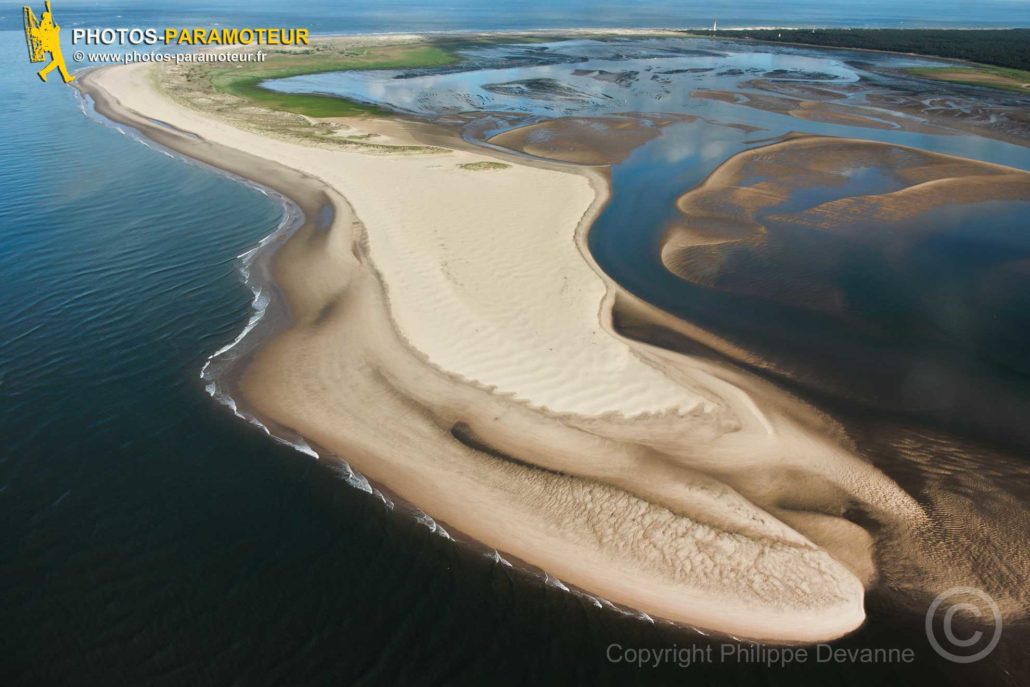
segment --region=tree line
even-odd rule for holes
[[[722,30],[714,32],[717,37],[744,38],[773,42],[798,43],[829,47],[871,49],[959,59],[1010,68],[1030,70],[1030,29],[1013,29],[968,30],[924,29],[780,29]]]

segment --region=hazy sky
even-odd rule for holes
[[[314,29],[320,26],[338,31],[351,25],[355,31],[475,28],[599,26],[699,26],[717,18],[722,25],[902,26],[939,25],[962,26],[993,25],[1030,27],[1030,0],[98,0],[51,0],[59,17],[87,23],[104,21],[116,26],[145,14],[153,17],[156,11],[170,18],[187,15],[222,19],[259,14],[295,24],[306,18]],[[12,24],[20,24],[20,2],[0,1],[0,28],[15,28]],[[27,0],[33,6],[43,6],[43,0]]]

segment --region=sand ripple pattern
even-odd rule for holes
[[[360,217],[377,228],[369,237],[371,255],[388,286],[391,308],[402,334],[436,366],[533,406],[556,412],[588,415],[620,413],[628,416],[669,411],[686,413],[702,400],[636,357],[630,349],[601,328],[599,314],[606,289],[577,250],[573,231],[595,195],[585,177],[523,167],[487,172],[464,171],[457,166],[465,155],[456,153],[443,159],[431,180],[417,166],[408,168],[403,160],[372,161],[388,167],[396,179],[411,175],[427,191],[416,195],[402,193],[398,201],[355,195],[353,202]],[[522,197],[519,188],[536,189],[532,198]]]

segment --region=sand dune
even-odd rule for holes
[[[81,88],[96,95],[104,113],[130,123],[169,146],[274,187],[302,205],[310,221],[274,256],[274,275],[290,306],[292,321],[257,353],[240,380],[240,400],[270,426],[298,432],[439,520],[582,589],[653,615],[752,638],[811,641],[839,636],[863,621],[863,583],[875,578],[872,537],[843,515],[858,506],[876,522],[918,521],[923,513],[893,482],[849,452],[831,423],[764,382],[713,364],[624,339],[612,330],[612,304],[619,291],[599,270],[585,248],[586,228],[607,197],[602,177],[505,160],[510,167],[479,172],[462,166],[493,159],[465,150],[420,155],[376,154],[318,147],[260,136],[171,101],[152,86],[147,64],[98,70],[81,79]],[[320,198],[334,211],[331,227],[317,227]]]
[[[458,150],[439,155],[372,155],[297,145],[251,134],[205,118],[182,107],[161,119],[214,140],[277,160],[288,161],[334,188],[343,188],[362,221],[377,228],[367,236],[376,267],[387,286],[392,312],[402,336],[436,366],[458,377],[556,413],[612,413],[687,412],[700,400],[670,382],[601,330],[596,313],[606,289],[581,257],[572,232],[596,198],[588,177],[520,165],[488,172],[463,169],[461,165],[489,159]],[[142,70],[129,71],[119,79],[135,86],[133,93],[117,92],[122,104],[140,113],[169,108],[147,87]],[[580,371],[594,376],[589,393],[582,393]],[[534,252],[534,259],[519,259],[541,244],[551,244],[552,250]],[[533,284],[534,298],[524,297],[525,284]],[[110,72],[96,79],[106,88]],[[582,361],[578,370],[566,364],[572,359]],[[555,233],[565,226],[565,239]]]

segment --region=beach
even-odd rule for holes
[[[591,222],[608,198],[603,171],[447,146],[419,147],[374,119],[356,122],[384,146],[398,142],[397,152],[317,146],[248,131],[170,99],[157,88],[146,64],[90,71],[79,82],[101,113],[172,149],[277,191],[299,205],[307,220],[272,257],[272,275],[289,309],[289,320],[255,353],[238,380],[235,400],[268,426],[302,435],[328,461],[339,455],[357,471],[445,525],[591,595],[644,614],[741,637],[780,641],[817,641],[844,635],[862,624],[864,587],[876,579],[873,536],[843,516],[856,502],[880,523],[918,523],[924,514],[900,488],[852,452],[829,420],[771,385],[744,373],[625,338],[611,324],[616,299],[647,321],[686,326],[623,291],[599,270],[584,243]]]

